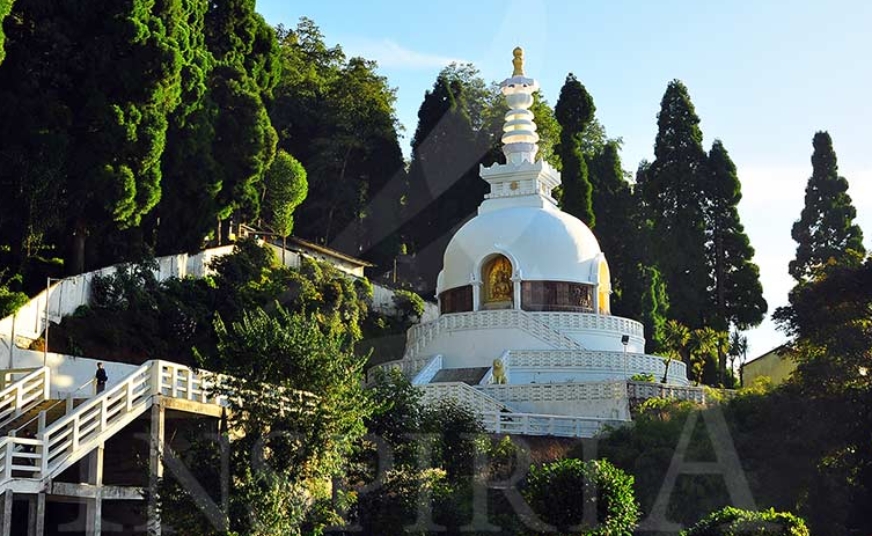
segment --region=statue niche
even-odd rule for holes
[[[512,279],[513,268],[511,263],[505,256],[499,255],[494,258],[485,264],[483,271],[484,292],[482,301],[484,309],[509,309],[513,307],[514,289],[514,285]]]

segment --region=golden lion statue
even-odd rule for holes
[[[492,379],[492,384],[507,384],[508,380],[506,374],[505,367],[503,363],[500,359],[494,359],[492,367],[493,368]]]

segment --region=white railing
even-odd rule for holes
[[[152,405],[154,397],[160,395],[204,403],[226,405],[225,397],[213,394],[212,389],[220,379],[219,375],[207,372],[196,373],[193,369],[178,364],[157,360],[144,364],[117,385],[78,407],[71,413],[39,432],[38,439],[42,440],[41,475],[46,476],[58,474],[96,446],[130,423]]]
[[[663,398],[681,400],[687,400],[701,404],[705,404],[705,391],[703,387],[683,386],[679,386],[648,382],[627,382],[628,396],[633,399]]]
[[[0,486],[18,471],[24,472],[17,477],[34,478],[51,478],[63,471],[100,444],[104,442],[147,410],[161,396],[208,404],[228,406],[227,397],[214,388],[227,380],[226,376],[203,371],[196,372],[189,367],[165,361],[156,360],[145,363],[116,385],[82,404],[46,428],[42,417],[36,439],[9,437],[0,441]],[[276,396],[282,403],[287,402],[292,406],[311,405],[315,397],[309,393],[279,388]],[[19,463],[21,459],[30,460],[24,464]]]
[[[440,316],[438,320],[413,326],[407,333],[406,357],[411,358],[416,356],[420,353],[439,335],[446,332],[469,330],[494,329],[519,329],[543,341],[555,348],[570,349],[583,349],[582,345],[576,341],[564,335],[534,314],[519,310],[494,310],[447,314]]]
[[[443,366],[443,360],[442,355],[434,355],[428,362],[423,369],[418,372],[411,381],[412,385],[418,386],[430,383],[435,376]]]
[[[469,408],[478,415],[488,412],[510,411],[507,406],[464,382],[442,382],[420,386],[422,393],[422,404],[431,405],[441,400],[452,399],[461,405]]]
[[[370,385],[373,381],[374,383],[376,370],[381,370],[388,372],[393,369],[397,369],[401,371],[404,376],[409,379],[413,378],[431,361],[431,357],[416,359],[404,359],[391,361],[372,366],[367,373],[367,381]]]
[[[488,395],[497,401],[508,404],[518,402],[570,401],[574,402],[583,401],[607,400],[627,398],[626,382],[602,381],[604,382],[560,383],[509,384],[500,385],[494,384],[477,386],[479,391]]]
[[[547,436],[589,438],[595,436],[607,426],[616,427],[625,425],[629,421],[541,414],[521,413],[487,412],[481,415],[482,423],[487,431],[496,434],[512,434],[534,436]]]
[[[0,483],[7,482],[12,478],[36,478],[40,470],[40,455],[37,450],[42,446],[42,442],[36,439],[8,436],[0,439]]]
[[[653,374],[657,380],[662,379],[665,366],[664,358],[658,356],[610,351],[537,350],[512,350],[511,355],[512,365],[516,368],[581,368],[591,370],[603,370],[615,372],[620,372],[626,368],[630,375],[639,372],[645,372]],[[668,379],[676,383],[687,384],[686,365],[682,361],[673,360],[669,368]]]
[[[50,371],[48,367],[36,368],[16,382],[5,387],[0,393],[0,428],[4,427],[21,415],[41,402],[49,398],[50,386]]]
[[[644,328],[642,324],[636,321],[626,318],[615,316],[584,313],[554,312],[531,312],[534,317],[557,331],[574,330],[586,330],[609,331],[640,338],[644,338]]]

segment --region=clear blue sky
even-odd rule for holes
[[[641,159],[652,159],[659,102],[669,80],[679,78],[687,85],[699,116],[707,149],[715,138],[721,138],[738,167],[744,195],[739,209],[756,254],[770,311],[784,303],[792,283],[786,268],[796,249],[789,232],[802,207],[804,186],[810,174],[811,139],[816,130],[828,130],[833,137],[842,175],[847,176],[868,249],[872,244],[872,2],[866,0],[725,2],[676,1],[475,1],[459,2],[259,0],[258,9],[271,24],[293,26],[302,15],[315,20],[329,44],[340,44],[348,55],[359,55],[379,61],[380,71],[397,90],[397,113],[406,130],[404,144],[405,153],[416,125],[417,108],[442,66],[453,60],[474,62],[487,81],[500,81],[511,74],[511,51],[517,44],[525,48],[527,75],[537,78],[553,106],[567,72],[574,72],[594,97],[598,117],[610,136],[624,138],[622,156],[625,169],[634,170]],[[751,358],[784,341],[768,321],[749,334]]]

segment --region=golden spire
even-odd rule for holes
[[[524,76],[523,65],[523,49],[520,47],[516,47],[513,51],[514,58],[512,62],[514,67],[513,76]]]

